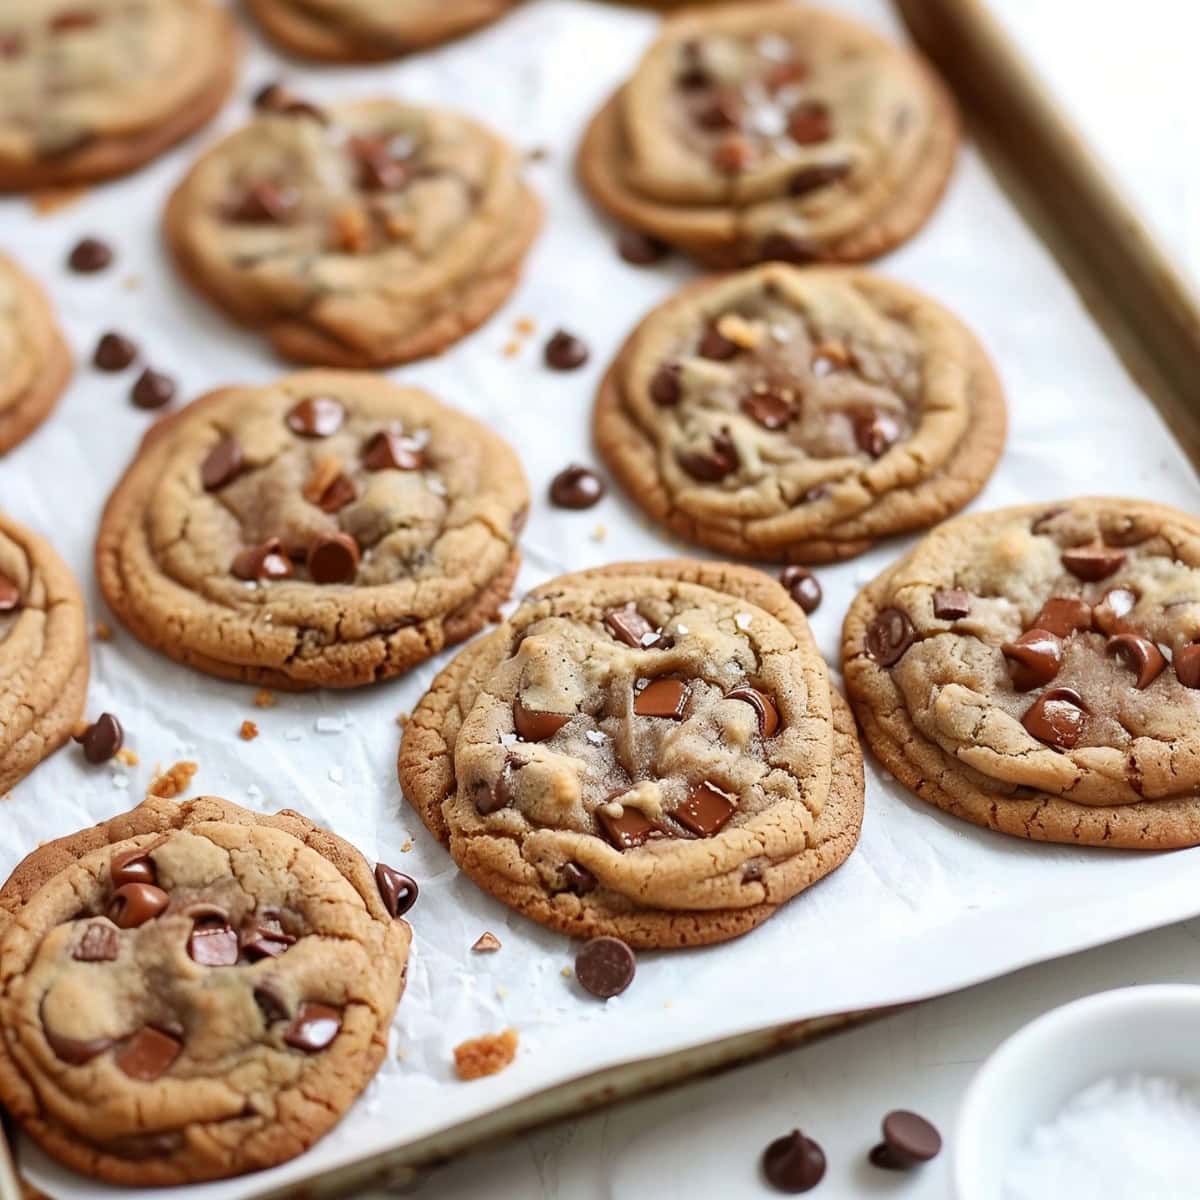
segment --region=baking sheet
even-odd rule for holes
[[[61,409],[35,436],[0,462],[0,508],[51,537],[83,581],[91,615],[114,624],[114,640],[95,644],[88,713],[117,712],[141,766],[88,768],[70,747],[39,768],[5,801],[0,867],[6,871],[35,844],[112,815],[136,801],[160,764],[191,757],[201,765],[191,793],[212,792],[259,810],[295,807],[421,881],[408,990],[397,1014],[388,1061],[344,1122],[308,1154],[266,1174],[186,1189],[204,1200],[248,1195],[426,1135],[587,1071],[805,1017],[921,998],[1200,911],[1194,880],[1200,853],[1129,854],[1024,844],[954,821],[912,798],[868,764],[867,814],[861,845],[845,866],[746,938],[719,948],[641,956],[637,980],[625,995],[601,1004],[561,973],[573,960],[572,944],[523,920],[476,891],[405,806],[395,780],[396,714],[412,708],[441,662],[360,692],[285,697],[270,711],[252,707],[252,689],[207,679],[145,650],[102,610],[89,561],[98,511],[151,418],[127,403],[133,372],[107,377],[85,365],[99,332],[114,327],[140,340],[152,365],[176,375],[186,396],[232,381],[267,381],[282,370],[254,337],[233,328],[183,287],[162,255],[157,234],[161,200],[213,128],[136,176],[92,191],[75,206],[41,217],[22,199],[0,201],[0,243],[47,282],[81,363]],[[681,260],[650,270],[627,266],[612,250],[614,228],[592,210],[572,179],[572,148],[588,114],[626,73],[654,32],[650,14],[585,0],[532,0],[496,25],[458,44],[397,64],[348,70],[287,64],[254,41],[238,91],[216,128],[238,125],[257,86],[282,74],[316,98],[387,91],[464,108],[491,122],[522,146],[550,151],[528,174],[547,204],[549,220],[514,299],[488,325],[439,359],[394,371],[504,431],[523,458],[535,496],[524,547],[521,591],[565,570],[682,552],[616,494],[583,514],[552,510],[543,498],[548,479],[568,461],[593,462],[586,431],[594,385],[635,319],[695,271]],[[977,508],[1098,490],[1145,496],[1194,509],[1200,496],[1195,475],[1147,400],[1132,385],[1065,281],[968,148],[942,207],[922,234],[879,266],[950,304],[978,331],[999,364],[1012,408],[1009,450]],[[826,599],[812,621],[822,651],[835,662],[840,621],[854,591],[906,548],[901,538],[852,563],[819,569]],[[452,1077],[452,1047],[465,1038],[511,1026],[522,1035],[518,1060],[501,1075],[464,1085]],[[21,1161],[36,1184],[56,1197],[116,1196],[120,1192],[66,1173],[25,1143]],[[540,344],[560,324],[585,337],[594,353],[586,369],[562,376],[542,367]],[[111,238],[120,254],[114,269],[96,277],[71,276],[61,265],[68,248],[86,232]],[[898,35],[884,0],[828,0]],[[522,316],[538,326],[514,358],[503,352]],[[469,945],[487,928],[504,943],[498,955],[472,956]],[[236,735],[247,716],[262,730],[250,744]]]

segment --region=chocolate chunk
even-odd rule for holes
[[[636,960],[632,949],[620,938],[609,936],[602,936],[589,939],[578,951],[575,962],[575,976],[582,987],[591,994],[603,1000],[620,994],[628,988],[634,977],[636,969]]]
[[[787,126],[788,135],[794,141],[802,145],[816,144],[828,140],[833,132],[829,111],[825,105],[816,101],[809,101],[799,105],[789,114]]]
[[[345,419],[345,409],[341,402],[332,396],[316,395],[299,400],[287,413],[286,422],[289,428],[299,436],[314,438],[324,438],[332,435],[340,429]]]
[[[176,384],[173,377],[146,367],[135,382],[130,393],[132,403],[137,407],[150,410],[160,408],[170,403],[176,393]]]
[[[77,1039],[61,1035],[47,1028],[43,1028],[46,1040],[57,1058],[71,1065],[82,1065],[108,1050],[114,1043],[113,1039],[105,1037],[90,1039]]]
[[[381,862],[375,866],[375,880],[385,907],[393,918],[401,917],[411,909],[417,900],[419,889],[415,879]]]
[[[208,454],[201,465],[201,480],[205,491],[216,491],[228,484],[244,470],[245,464],[241,447],[237,440],[231,436],[226,436]]]
[[[253,998],[261,1013],[266,1024],[285,1019],[289,1016],[286,1000],[272,981],[266,980],[253,988]]]
[[[739,351],[737,344],[721,333],[714,322],[707,325],[700,339],[697,350],[700,356],[713,361],[727,361],[735,357]]]
[[[0,614],[14,611],[21,606],[21,592],[17,583],[5,574],[0,573]]]
[[[481,780],[476,783],[473,796],[475,806],[480,815],[490,815],[508,806],[512,799],[512,777],[514,769],[514,761],[510,755],[505,762],[498,777],[491,781]]]
[[[736,798],[709,781],[704,781],[694,788],[686,799],[674,809],[671,816],[699,837],[709,837],[719,832],[732,816],[736,809]]]
[[[727,693],[725,698],[746,702],[755,710],[760,734],[766,738],[773,737],[781,724],[777,708],[772,698],[757,689],[746,684],[733,689]]]
[[[266,957],[274,958],[280,956],[296,941],[295,937],[284,930],[274,910],[266,909],[261,916],[256,915],[243,927],[240,936],[242,950],[251,961],[258,961]]]
[[[601,500],[606,492],[606,485],[597,473],[583,465],[573,464],[560,471],[552,480],[549,489],[549,498],[558,507],[575,510],[585,509],[593,506]]]
[[[881,666],[889,668],[897,663],[917,639],[916,631],[907,613],[897,607],[889,607],[879,612],[867,630],[864,644],[868,655]]]
[[[164,1074],[182,1051],[182,1042],[175,1037],[151,1026],[144,1026],[127,1041],[115,1055],[115,1064],[127,1076],[141,1081],[152,1082]]]
[[[933,593],[933,610],[935,618],[945,620],[956,620],[964,618],[970,614],[970,597],[964,589],[939,589]]]
[[[55,33],[67,32],[95,27],[101,19],[99,13],[85,9],[75,9],[58,13],[50,20],[49,25],[50,30]]]
[[[941,1136],[932,1124],[917,1114],[903,1110],[895,1110],[886,1115],[882,1123],[883,1141],[871,1150],[868,1160],[876,1167],[895,1170],[905,1170],[930,1160],[938,1155],[942,1146]]]
[[[795,393],[792,388],[778,389],[765,384],[757,384],[739,398],[740,410],[763,427],[772,431],[784,428],[795,415],[794,401]]]
[[[806,503],[812,503],[828,497],[830,493],[830,486],[826,483],[821,483],[806,490],[800,497],[801,502]]]
[[[358,488],[351,479],[344,474],[338,474],[322,493],[318,501],[318,508],[327,513],[335,513],[358,498]]]
[[[572,862],[567,862],[562,869],[563,880],[567,890],[578,896],[589,894],[598,886],[598,881],[592,872],[578,863]]]
[[[626,228],[618,237],[617,246],[620,257],[630,264],[641,266],[657,263],[669,253],[669,248],[665,242],[641,231]]]
[[[651,399],[660,407],[672,407],[679,403],[682,395],[681,374],[681,366],[677,363],[666,363],[659,367],[652,379],[649,388]]]
[[[1032,736],[1045,743],[1059,749],[1071,749],[1077,744],[1082,734],[1086,718],[1087,708],[1078,692],[1070,688],[1054,688],[1039,697],[1022,718],[1022,724]]]
[[[518,696],[514,701],[513,709],[516,732],[521,739],[528,742],[540,742],[552,737],[568,722],[573,714],[566,714],[527,709]]]
[[[96,922],[88,925],[85,929],[83,935],[73,951],[72,956],[76,961],[91,962],[114,961],[119,955],[119,940],[116,930],[110,925]]]
[[[1095,607],[1092,613],[1094,624],[1103,632],[1110,635],[1129,631],[1125,618],[1131,613],[1137,602],[1137,595],[1128,588],[1113,588],[1106,593],[1100,604]]]
[[[293,567],[279,538],[273,536],[257,546],[242,549],[234,559],[231,570],[237,578],[248,581],[285,579],[292,575]]]
[[[719,88],[701,105],[694,111],[694,119],[701,128],[714,132],[733,130],[741,127],[744,119],[745,106],[738,92],[731,88]]]
[[[229,924],[227,918],[213,914],[198,917],[194,924],[188,943],[188,953],[195,963],[208,966],[222,966],[235,965],[239,957],[239,939],[237,933]]]
[[[650,681],[636,696],[634,702],[634,711],[635,715],[682,720],[690,689],[679,679],[665,677]]]
[[[85,759],[91,764],[99,764],[110,761],[123,745],[123,730],[117,718],[112,713],[102,713],[96,722],[92,723],[81,733],[74,736],[74,740],[82,746]]]
[[[1200,644],[1189,644],[1176,651],[1173,656],[1173,664],[1176,675],[1180,683],[1185,687],[1195,689],[1200,687]]]
[[[150,857],[148,848],[133,848],[112,856],[110,863],[110,876],[113,887],[117,888],[127,883],[156,883],[157,879],[156,869]]]
[[[1091,606],[1080,597],[1053,597],[1046,601],[1034,622],[1034,627],[1045,630],[1059,637],[1065,638],[1077,630],[1091,629],[1093,614]]]
[[[408,471],[421,469],[425,464],[425,449],[428,439],[422,436],[408,436],[394,430],[383,430],[375,434],[365,443],[362,453],[362,463],[369,472],[390,469]]]
[[[118,333],[109,331],[103,334],[97,343],[93,356],[93,363],[98,369],[110,372],[117,372],[123,370],[134,362],[138,355],[138,347],[132,340]]]
[[[115,890],[109,903],[107,914],[110,920],[121,929],[135,928],[156,917],[168,906],[168,894],[153,884],[134,882],[123,884]]]
[[[1056,676],[1062,665],[1063,653],[1061,642],[1055,635],[1045,630],[1035,628],[1024,633],[1013,642],[1002,645],[1001,650],[1007,662],[1014,687],[1019,691],[1026,691],[1045,685]]]
[[[402,190],[412,180],[414,173],[412,164],[406,160],[407,154],[397,152],[398,143],[404,149],[412,149],[402,139],[355,136],[349,139],[348,149],[357,166],[357,184],[363,190],[371,192],[387,191],[392,192]]]
[[[826,1168],[826,1159],[823,1151],[819,1145],[796,1129],[790,1134],[772,1141],[765,1150],[762,1159],[762,1170],[769,1183],[780,1191],[791,1194],[805,1193],[818,1185],[824,1176]]]
[[[648,620],[637,610],[636,603],[631,601],[625,607],[609,609],[604,614],[604,624],[613,637],[631,647],[646,649],[656,648],[663,639]]]
[[[763,77],[763,85],[771,92],[776,92],[789,85],[801,82],[809,76],[809,69],[807,64],[794,59],[774,63]]]
[[[341,1029],[341,1014],[337,1009],[315,1002],[304,1003],[293,1021],[284,1034],[284,1041],[290,1046],[309,1053],[323,1050],[331,1044]]]
[[[1106,653],[1117,655],[1121,662],[1135,674],[1135,687],[1142,691],[1151,684],[1165,668],[1167,660],[1154,642],[1133,633],[1120,633],[1109,638],[1106,644]]]
[[[319,107],[299,97],[283,84],[279,82],[272,82],[260,88],[253,98],[253,104],[258,110],[296,117],[306,117],[317,121],[322,124],[327,124],[327,117]]]
[[[614,847],[622,851],[638,847],[645,843],[656,830],[656,826],[638,809],[631,807],[623,807],[620,815],[614,816],[603,806],[595,813],[605,835]]]
[[[319,584],[350,583],[356,576],[360,555],[358,544],[352,536],[343,532],[319,535],[309,548],[307,556],[307,566],[312,581]]]
[[[822,256],[819,247],[798,236],[779,231],[771,233],[763,240],[760,253],[763,259],[769,261],[780,261],[797,265],[803,265],[817,260]]]
[[[285,223],[299,206],[300,198],[299,192],[293,187],[263,180],[249,185],[241,194],[237,200],[226,209],[227,214],[234,222],[249,223]]]
[[[1062,565],[1078,578],[1090,582],[1099,581],[1115,573],[1124,562],[1126,555],[1123,550],[1098,544],[1089,546],[1074,547],[1063,551],[1061,557]]]
[[[874,458],[878,458],[899,439],[901,430],[899,422],[891,413],[883,411],[859,410],[852,414],[852,421],[856,442],[862,450]]]
[[[806,614],[812,614],[821,603],[823,593],[820,584],[810,570],[797,565],[789,565],[782,570],[780,577],[780,583],[789,593],[793,601],[799,605]]]
[[[579,368],[588,360],[589,350],[586,344],[579,338],[560,328],[546,342],[543,354],[546,365],[554,370],[565,371]]]
[[[75,272],[88,274],[98,272],[108,267],[113,260],[114,255],[110,245],[94,237],[86,237],[77,243],[71,251],[68,258],[68,265]]]
[[[738,469],[741,460],[736,447],[727,431],[722,430],[711,436],[709,450],[677,451],[677,460],[684,471],[700,482],[718,482]]]
[[[846,162],[837,162],[825,165],[814,165],[799,169],[791,177],[788,184],[788,193],[792,196],[801,196],[825,187],[843,178],[850,171],[850,164]]]

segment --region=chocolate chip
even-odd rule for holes
[[[621,232],[618,238],[617,245],[619,256],[630,264],[642,266],[655,264],[663,259],[669,251],[667,244],[659,239],[638,230],[626,229]]]
[[[942,1145],[941,1136],[932,1124],[917,1114],[903,1110],[895,1110],[886,1115],[882,1123],[883,1141],[870,1151],[869,1160],[874,1166],[886,1169],[905,1170],[930,1160],[940,1152]]]
[[[272,82],[260,88],[253,98],[254,107],[262,111],[271,112],[290,116],[311,118],[323,124],[327,123],[327,117],[319,107],[299,97],[283,84],[279,82]]]
[[[563,878],[566,889],[576,895],[581,896],[591,893],[599,885],[594,873],[576,862],[567,862],[562,869]]]
[[[1039,697],[1022,718],[1022,724],[1032,736],[1045,743],[1059,749],[1069,749],[1074,747],[1081,737],[1086,718],[1086,707],[1078,692],[1070,688],[1055,688]]]
[[[293,574],[293,566],[285,551],[281,540],[277,537],[273,537],[256,546],[245,548],[236,555],[231,568],[233,574],[239,579],[249,581],[286,579]]]
[[[689,693],[688,687],[682,680],[664,677],[651,681],[636,696],[634,702],[634,711],[635,715],[678,720],[682,720]]]
[[[201,466],[201,481],[205,491],[216,491],[223,487],[239,475],[246,466],[240,445],[236,439],[231,436],[226,436],[208,453]]]
[[[1128,631],[1125,619],[1137,604],[1137,595],[1128,588],[1115,588],[1109,590],[1092,612],[1092,618],[1097,628],[1110,635]]]
[[[702,482],[718,482],[737,470],[740,464],[740,457],[736,447],[727,431],[722,430],[711,436],[709,450],[677,451],[677,460],[681,468],[695,479]]]
[[[807,194],[825,187],[843,178],[850,171],[850,163],[838,162],[825,165],[814,165],[799,169],[790,178],[788,184],[788,194],[794,197]]]
[[[1062,665],[1063,651],[1059,638],[1045,630],[1034,628],[1024,633],[1013,642],[1002,645],[1001,651],[1007,661],[1013,685],[1018,691],[1025,692],[1044,685],[1056,676]]]
[[[110,761],[123,745],[123,730],[117,718],[112,713],[102,713],[96,722],[89,725],[82,733],[75,735],[74,740],[82,746],[85,759],[91,764],[99,764]]]
[[[769,1183],[779,1191],[791,1194],[805,1193],[818,1185],[824,1176],[826,1168],[826,1159],[823,1151],[819,1145],[796,1129],[790,1134],[772,1141],[765,1150],[762,1159],[763,1172]]]
[[[631,601],[625,607],[609,609],[604,614],[603,620],[607,629],[616,639],[633,648],[653,649],[662,647],[664,639],[649,621],[637,610],[636,603]]]
[[[550,368],[562,371],[573,370],[583,365],[588,360],[589,352],[587,345],[580,339],[564,330],[560,329],[551,336],[544,348],[544,361]]]
[[[701,336],[697,350],[700,356],[715,361],[727,361],[735,357],[739,351],[737,344],[720,332],[715,323],[710,323]]]
[[[821,603],[823,593],[818,580],[808,569],[797,565],[790,565],[784,568],[780,576],[780,583],[788,592],[794,602],[799,605],[806,614],[812,614]]]
[[[213,914],[200,917],[195,921],[188,943],[188,954],[197,964],[209,966],[227,966],[236,964],[239,957],[239,937],[224,917]]]
[[[144,1026],[127,1041],[115,1056],[115,1064],[123,1073],[132,1078],[147,1082],[154,1081],[164,1074],[182,1051],[182,1042],[171,1035],[151,1026]]]
[[[336,513],[359,496],[357,487],[351,479],[344,474],[338,474],[322,493],[317,504],[326,513]]]
[[[242,950],[251,961],[258,961],[266,957],[274,958],[283,954],[296,941],[296,937],[286,932],[272,910],[265,910],[261,917],[256,915],[243,927],[240,936]]]
[[[117,932],[111,925],[96,922],[87,925],[81,938],[71,954],[75,961],[90,962],[113,961],[117,959],[119,951],[119,942]]]
[[[319,584],[350,583],[356,576],[360,555],[358,544],[351,535],[341,532],[320,535],[311,545],[307,555],[307,567],[312,581]]]
[[[372,192],[387,191],[392,192],[402,190],[413,179],[413,166],[394,153],[394,138],[373,138],[357,136],[349,139],[348,148],[357,166],[357,183],[362,190]]]
[[[761,426],[772,431],[784,428],[795,415],[794,402],[795,394],[793,389],[777,389],[765,384],[757,384],[749,391],[744,393],[739,400],[739,407],[744,413]]]
[[[696,122],[701,128],[711,131],[722,131],[740,128],[744,118],[745,106],[739,94],[731,88],[720,88],[706,102],[696,109],[694,116]]]
[[[651,380],[649,389],[651,398],[660,407],[672,407],[679,403],[682,394],[681,375],[681,366],[677,363],[667,363],[660,366]]]
[[[878,458],[899,439],[901,430],[898,420],[890,413],[882,411],[861,410],[852,414],[852,421],[856,442],[862,450],[874,458]]]
[[[234,222],[251,223],[285,223],[298,207],[301,198],[296,188],[267,181],[259,181],[248,186],[227,210],[227,214]]]
[[[0,573],[0,614],[14,611],[21,606],[21,592],[17,583],[5,574]]]
[[[115,888],[127,883],[155,883],[157,879],[156,869],[147,848],[136,847],[117,854],[111,858],[109,871],[112,884]]]
[[[1173,666],[1179,682],[1185,687],[1195,689],[1200,687],[1200,644],[1189,644],[1176,651],[1173,656]]]
[[[828,140],[832,132],[832,127],[829,112],[825,105],[816,101],[809,101],[799,105],[789,114],[787,126],[788,135],[794,141],[802,145],[816,144]]]
[[[747,168],[753,161],[756,155],[754,145],[745,137],[738,135],[724,137],[712,151],[712,163],[715,169],[729,175],[738,174]]]
[[[933,610],[935,618],[945,620],[956,620],[964,618],[970,614],[970,597],[964,589],[939,589],[933,593]]]
[[[386,430],[375,433],[365,444],[362,453],[362,463],[369,472],[390,469],[408,471],[421,469],[425,464],[425,449],[428,438],[421,436],[408,436],[393,430]]]
[[[636,970],[636,959],[630,947],[621,939],[610,936],[601,936],[590,939],[578,951],[575,962],[575,975],[582,987],[591,994],[602,999],[608,999],[625,991],[633,980]]]
[[[45,1028],[44,1033],[47,1041],[57,1058],[71,1065],[82,1065],[108,1050],[114,1043],[113,1039],[105,1037],[90,1039],[75,1039],[58,1034],[51,1029]]]
[[[306,1002],[300,1009],[295,1018],[284,1034],[284,1041],[290,1046],[309,1053],[321,1051],[328,1047],[339,1033],[341,1026],[341,1013],[336,1009],[320,1003]]]
[[[699,837],[710,837],[720,831],[736,810],[736,802],[734,797],[709,781],[704,781],[693,789],[687,798],[672,811],[673,818]]]
[[[526,708],[518,696],[514,701],[513,710],[516,732],[521,739],[528,742],[538,742],[546,740],[559,731],[570,719],[572,714],[564,714],[530,709]]]
[[[820,247],[798,236],[778,231],[769,234],[763,241],[760,248],[760,255],[764,261],[780,261],[796,265],[803,265],[818,260],[821,256]]]
[[[109,372],[119,372],[133,363],[138,355],[138,347],[132,340],[118,333],[109,331],[103,334],[97,343],[93,356],[93,363],[98,369]]]
[[[1034,622],[1034,627],[1045,630],[1059,637],[1066,637],[1077,630],[1091,628],[1093,615],[1091,606],[1080,597],[1052,597],[1046,601]]]
[[[1061,559],[1063,566],[1078,578],[1085,581],[1093,582],[1101,580],[1115,573],[1123,563],[1126,556],[1123,550],[1102,545],[1093,545],[1070,548],[1062,552]]]
[[[132,403],[137,407],[150,410],[160,408],[170,403],[176,393],[176,384],[172,377],[147,367],[139,376],[132,387],[130,395]]]
[[[656,830],[656,826],[637,808],[623,806],[620,814],[615,816],[603,806],[596,811],[596,816],[606,837],[615,848],[622,851],[635,848],[645,843]]]
[[[725,698],[742,701],[749,704],[755,711],[760,734],[765,738],[772,737],[778,730],[780,723],[778,710],[772,698],[759,690],[748,685],[743,685],[734,688],[726,694]]]
[[[375,878],[377,886],[386,909],[393,918],[401,917],[411,909],[416,902],[419,890],[417,883],[412,877],[398,871],[381,861],[375,868]]]
[[[74,272],[87,274],[99,272],[110,266],[114,256],[112,249],[108,244],[94,237],[86,237],[77,243],[71,251],[68,258],[68,265]]]
[[[94,27],[100,22],[100,16],[97,12],[84,9],[76,9],[58,13],[50,20],[49,25],[50,30],[56,33],[67,32]]]
[[[897,607],[889,607],[877,614],[867,631],[865,641],[866,651],[872,659],[885,668],[889,668],[899,661],[916,640],[916,631],[907,613]]]
[[[769,91],[776,92],[789,85],[800,82],[807,78],[809,74],[809,69],[806,63],[793,59],[786,61],[778,62],[771,66],[763,77],[763,83]]]
[[[345,416],[344,406],[336,398],[325,395],[317,395],[304,398],[295,404],[286,414],[286,423],[293,432],[300,436],[312,438],[324,438],[336,433],[342,426]]]
[[[1106,644],[1106,653],[1117,655],[1121,662],[1135,674],[1135,687],[1141,691],[1150,685],[1166,667],[1166,659],[1155,643],[1138,635],[1126,632],[1117,634],[1109,638]]]
[[[549,487],[549,498],[558,507],[575,510],[585,509],[593,506],[601,500],[607,491],[606,485],[597,473],[582,465],[572,464],[557,474],[552,480]]]
[[[115,890],[108,906],[107,915],[118,928],[125,929],[137,927],[159,915],[168,905],[168,894],[153,884],[134,882],[124,884]]]
[[[276,1021],[286,1019],[289,1015],[286,1000],[271,981],[267,980],[253,988],[253,998],[263,1017],[265,1023],[270,1024]]]

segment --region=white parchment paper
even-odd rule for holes
[[[142,763],[136,768],[88,767],[71,747],[38,768],[2,805],[0,867],[6,871],[40,841],[90,824],[134,804],[160,764],[191,757],[201,765],[192,793],[215,793],[261,811],[294,806],[421,881],[413,957],[386,1064],[342,1124],[304,1157],[262,1175],[186,1189],[201,1200],[244,1196],[430,1133],[587,1071],[798,1018],[925,997],[1200,911],[1195,881],[1200,853],[1132,854],[1032,845],[962,824],[917,801],[869,765],[866,821],[860,847],[843,868],[742,940],[709,950],[641,955],[637,980],[624,996],[600,1004],[563,975],[574,948],[481,895],[406,807],[395,780],[396,714],[413,708],[441,662],[360,692],[286,696],[270,711],[252,707],[252,689],[208,679],[149,652],[115,624],[114,640],[95,644],[88,713],[117,712]],[[650,270],[628,267],[613,251],[614,228],[591,208],[572,178],[572,152],[585,118],[635,62],[656,24],[648,13],[587,0],[532,0],[489,29],[452,46],[379,68],[329,69],[286,63],[253,39],[236,98],[215,127],[132,178],[92,190],[78,205],[39,218],[23,199],[0,201],[0,243],[46,281],[81,363],[61,408],[38,433],[0,462],[0,506],[54,541],[81,578],[92,618],[107,619],[92,579],[91,546],[101,507],[151,418],[127,402],[132,375],[104,376],[86,364],[99,333],[113,327],[138,339],[152,364],[177,376],[188,398],[229,381],[267,381],[282,370],[256,338],[232,327],[180,283],[158,244],[161,202],[199,145],[243,120],[251,93],[282,73],[317,99],[382,91],[470,110],[525,147],[550,151],[528,170],[549,214],[516,297],[488,325],[439,359],[395,371],[500,429],[521,453],[536,497],[525,539],[521,590],[559,573],[612,561],[676,554],[682,548],[646,525],[619,494],[584,514],[552,510],[543,498],[549,478],[568,461],[590,462],[589,411],[597,378],[637,317],[695,272],[681,260]],[[1196,478],[1148,402],[1131,384],[1064,279],[967,147],[945,201],[924,232],[879,267],[938,296],[975,327],[1000,366],[1012,410],[1009,449],[977,507],[1091,492],[1127,493],[1194,508],[1200,496]],[[812,621],[822,650],[835,663],[839,625],[852,594],[910,544],[899,539],[854,562],[819,570],[826,598]],[[463,1039],[510,1026],[521,1032],[518,1060],[498,1076],[464,1085],[453,1078],[452,1047]],[[109,1197],[119,1192],[66,1173],[26,1145],[22,1160],[37,1185],[57,1197]],[[584,371],[557,375],[541,365],[542,340],[560,324],[586,338],[594,354]],[[119,262],[99,277],[70,276],[61,265],[70,245],[89,232],[114,241]],[[883,0],[840,0],[836,6],[898,33]],[[502,353],[520,316],[534,319],[538,332],[514,358]],[[487,928],[504,943],[498,955],[473,956],[468,947]],[[246,716],[260,724],[261,737],[247,744],[236,733]]]

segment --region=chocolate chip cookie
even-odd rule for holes
[[[180,661],[217,676],[289,689],[356,686],[395,675],[482,628],[508,596],[518,565],[516,539],[528,505],[527,485],[515,454],[496,434],[419,390],[363,374],[308,370],[263,387],[229,387],[209,394],[152,428],[105,508],[95,553],[101,589],[111,608],[142,641]]]
[[[0,514],[0,794],[8,790],[66,741],[84,709],[89,668],[83,601],[75,581],[65,564],[43,539]]]
[[[187,279],[234,318],[264,333],[283,357],[320,365],[369,368],[436,354],[482,323],[507,297],[517,282],[524,256],[540,222],[540,204],[521,179],[517,154],[506,141],[463,115],[386,100],[348,102],[320,110],[276,86],[260,96],[257,117],[203,155],[171,197],[166,216],[167,239]]]
[[[1191,515],[1141,500],[1087,498],[963,516],[938,528],[859,594],[846,617],[842,649],[846,686],[868,742],[885,767],[918,796],[954,815],[1005,833],[1038,840],[1129,848],[1163,849],[1200,844],[1200,521]]]
[[[40,286],[7,257],[0,253],[0,454],[10,449],[31,433],[51,412],[70,378],[71,357],[47,298]]]
[[[632,77],[592,119],[581,146],[578,163],[582,180],[597,203],[624,223],[673,244],[707,264],[727,268],[765,260],[857,262],[875,257],[914,234],[935,207],[950,174],[958,139],[958,119],[946,89],[922,61],[855,22],[798,4],[740,3],[670,17]]]
[[[209,0],[157,0],[152,4],[115,0],[16,0],[0,7],[0,189],[15,190],[80,183],[123,174],[153,158],[208,121],[223,103],[235,79],[239,42],[230,10]]]
[[[464,649],[436,679],[407,724],[399,755],[399,777],[408,801],[477,885],[533,920],[579,938],[611,934],[636,947],[672,947],[720,942],[752,928],[845,860],[857,842],[863,811],[862,761],[849,709],[831,685],[802,613],[777,583],[758,571],[726,564],[680,561],[618,565],[561,577],[532,592],[502,628]]]
[[[460,36],[501,16],[516,0],[456,0],[448,4],[441,0],[249,0],[249,8],[268,34],[290,52],[310,58],[334,61],[367,61],[387,59]]]
[[[822,562],[858,555],[883,536],[932,525],[965,505],[981,489],[1002,451],[1007,416],[999,381],[978,341],[954,316],[922,294],[879,276],[847,268],[801,268],[775,263],[696,283],[648,315],[628,340],[601,385],[594,417],[594,439],[613,474],[648,513],[684,537],[729,554],[763,560]]]
[[[403,988],[411,930],[400,918],[397,884],[412,882],[383,863],[372,869],[353,846],[290,810],[264,817],[212,796],[177,804],[152,797],[131,812],[38,848],[20,864],[0,894],[0,1100],[29,1135],[51,1154],[76,1170],[124,1186],[170,1185],[230,1176],[271,1166],[300,1154],[336,1124],[384,1059],[393,1013]]]

